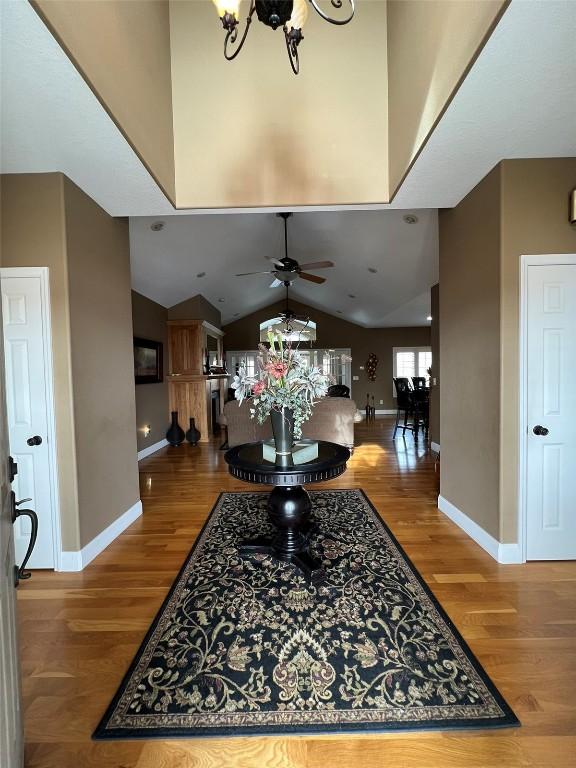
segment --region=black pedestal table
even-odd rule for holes
[[[350,452],[346,447],[324,441],[300,440],[299,444],[318,442],[318,456],[310,461],[295,465],[290,457],[282,457],[282,466],[263,459],[263,442],[241,444],[228,450],[225,456],[231,475],[245,482],[274,485],[268,500],[268,516],[277,533],[271,538],[261,537],[240,543],[239,550],[241,555],[265,554],[291,563],[301,570],[309,581],[316,584],[326,578],[320,562],[309,554],[309,538],[313,531],[312,507],[310,498],[303,485],[333,479],[345,471]]]

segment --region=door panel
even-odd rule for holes
[[[527,312],[527,394],[527,559],[576,559],[576,265],[530,265],[528,269]],[[538,426],[546,428],[547,434],[535,434],[533,429]]]
[[[31,498],[29,505],[37,512],[39,523],[37,543],[28,564],[29,568],[54,568],[54,557],[52,496],[48,436],[48,415],[46,371],[47,354],[44,345],[41,280],[40,276],[10,277],[10,270],[3,270],[1,279],[5,355],[7,407],[11,453],[19,468],[14,487],[18,499]],[[14,529],[16,560],[21,563],[29,542],[30,524],[27,518],[19,518]],[[28,445],[27,440],[38,435],[43,441],[38,445]]]
[[[12,519],[12,511],[10,499],[10,479],[8,471],[8,434],[6,414],[2,340],[0,335],[0,765],[12,768],[20,768],[23,764],[23,748],[22,715],[20,705],[20,672],[18,651],[14,578],[14,553]]]

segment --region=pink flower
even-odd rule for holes
[[[288,369],[287,365],[281,362],[274,363],[270,362],[265,366],[265,369],[274,379],[279,380],[287,373]]]
[[[257,396],[261,395],[266,386],[265,382],[261,380],[259,380],[253,385],[252,390],[254,395]]]

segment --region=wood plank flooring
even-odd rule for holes
[[[522,766],[576,767],[576,562],[534,563],[518,566],[500,566],[436,509],[437,483],[433,462],[423,442],[416,448],[411,437],[391,439],[391,420],[381,417],[372,425],[357,425],[357,448],[345,475],[321,487],[363,487],[524,725],[508,730],[331,737],[247,738],[185,741],[91,742],[90,735],[105,709],[220,491],[251,488],[229,477],[217,441],[197,447],[167,448],[140,463],[144,515],[80,574],[37,572],[18,589],[23,664],[27,768],[341,768],[435,768],[514,768]]]

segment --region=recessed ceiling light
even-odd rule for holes
[[[165,222],[161,221],[157,221],[153,223],[152,223],[150,227],[151,230],[155,232],[162,231],[165,226]]]
[[[368,271],[373,274],[377,273],[378,270],[376,268],[372,267],[368,267]]]
[[[225,299],[223,298],[218,298],[218,302],[220,303],[224,303]]]
[[[427,316],[427,321],[432,321],[432,319],[433,319],[431,315]]]
[[[202,278],[207,274],[204,272],[200,272],[195,276],[198,278]]]
[[[418,218],[416,215],[412,214],[407,214],[403,217],[403,221],[408,224],[414,224],[418,222]]]
[[[348,294],[348,297],[352,299],[355,299],[356,297],[356,295],[352,294]]]

